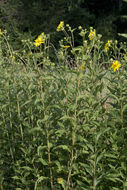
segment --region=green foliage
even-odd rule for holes
[[[59,48],[57,52],[50,40],[50,35],[41,34],[37,39],[41,39],[40,43],[36,44],[29,40],[22,41],[24,48],[24,52],[14,51],[9,44],[7,33],[3,31],[0,37],[1,52],[0,63],[0,160],[0,189],[5,190],[15,189],[20,190],[42,190],[58,190],[62,189],[67,190],[97,190],[101,190],[105,189],[110,190],[126,190],[127,186],[127,152],[126,148],[127,138],[126,130],[127,120],[127,102],[126,98],[127,90],[126,86],[127,78],[127,53],[126,43],[110,42],[109,49],[106,49],[100,35],[92,28],[88,31],[80,26],[79,28],[82,45],[74,47],[74,30],[68,25],[59,26],[59,32],[64,33],[65,37],[59,41]],[[53,64],[49,54],[53,47],[55,63]],[[121,64],[119,69],[117,63]],[[40,69],[40,64],[44,65]],[[116,71],[112,71],[115,67]]]

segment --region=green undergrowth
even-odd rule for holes
[[[104,53],[101,40],[94,34],[92,29],[89,35],[90,41],[83,41],[84,45],[76,48],[72,45],[72,50],[74,57],[75,64],[70,66],[67,61],[69,55],[68,50],[65,51],[60,49],[57,55],[57,63],[53,64],[49,57],[45,57],[47,49],[42,50],[43,56],[43,69],[36,64],[36,51],[32,56],[31,61],[24,56],[18,59],[19,53],[15,59],[13,56],[7,59],[2,48],[0,61],[0,189],[3,190],[95,190],[127,190],[127,129],[127,71],[126,48],[122,53],[114,41],[111,47],[114,53],[108,52]],[[21,58],[27,61],[27,65],[21,64]],[[61,57],[58,56],[60,52],[64,52]],[[82,30],[82,36],[84,31]]]

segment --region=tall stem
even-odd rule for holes
[[[75,102],[76,108],[75,106],[74,119],[74,125],[72,133],[72,144],[71,157],[70,162],[68,175],[67,182],[66,190],[70,190],[70,182],[72,170],[74,158],[74,154],[75,140],[76,133],[77,121],[77,99],[79,92],[79,84],[80,86],[79,78],[81,77],[79,77],[81,73],[79,73],[79,74],[76,86],[76,90],[77,92]]]
[[[122,87],[123,84],[122,83],[121,73],[120,72],[118,73],[118,77],[120,84],[120,110],[121,120],[122,124],[121,122],[122,126],[122,131],[123,141],[124,143],[124,125],[123,112],[123,103],[122,96],[123,98]]]
[[[20,120],[20,107],[18,99],[18,94],[17,96],[17,104],[18,116]],[[23,142],[23,131],[21,123],[20,124],[20,129],[22,140]]]
[[[96,173],[96,154],[97,148],[96,135],[95,136],[95,144],[94,151],[95,155],[94,162],[94,172],[93,185],[93,190],[96,190],[96,182],[97,178]]]
[[[50,176],[50,182],[51,190],[54,190],[53,179],[53,174],[51,166],[51,152],[50,147],[49,132],[49,126],[47,122],[48,121],[45,122],[46,132],[47,145],[48,153],[48,161]],[[44,114],[44,119],[46,115],[47,115],[45,109],[46,111],[43,98],[43,96],[42,81],[40,80],[41,95],[42,97],[43,106]]]
[[[51,166],[51,157],[50,146],[49,137],[48,126],[46,122],[46,132],[47,140],[48,154],[48,159],[50,174],[50,180],[51,190],[54,190],[53,181],[53,174]]]
[[[12,58],[12,51],[9,44],[7,39],[5,35],[3,34],[2,34],[5,40],[9,51]]]

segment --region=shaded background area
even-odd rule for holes
[[[0,28],[5,29],[8,31],[11,37],[11,41],[15,44],[15,47],[19,46],[21,39],[25,39],[31,36],[34,38],[42,32],[49,33],[52,37],[54,44],[58,39],[61,34],[56,32],[56,28],[59,23],[59,21],[63,20],[74,28],[80,25],[84,27],[84,28],[88,28],[92,25],[97,31],[97,32],[103,35],[103,40],[105,41],[109,39],[113,39],[126,40],[126,38],[119,36],[118,33],[127,33],[127,0],[104,0],[106,1],[98,0],[0,0]]]

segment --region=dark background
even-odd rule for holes
[[[76,28],[80,25],[87,29],[92,25],[97,31],[97,33],[103,34],[103,39],[104,41],[112,39],[118,39],[119,41],[126,40],[127,38],[119,36],[118,33],[127,33],[127,0],[0,0],[0,27],[2,30],[5,29],[7,30],[11,37],[12,45],[13,43],[16,49],[20,43],[21,39],[26,39],[32,37],[34,40],[41,32],[50,33],[52,39],[54,44],[59,39],[60,33],[56,32],[56,28],[61,20],[64,20],[64,22],[70,24],[71,28]]]

